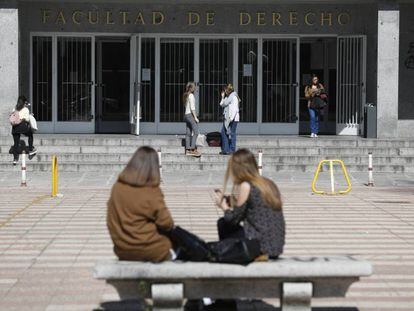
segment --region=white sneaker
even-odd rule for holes
[[[314,138],[317,138],[319,136],[316,134],[314,134]]]
[[[313,133],[311,133],[310,138],[314,138],[315,136],[315,134]]]

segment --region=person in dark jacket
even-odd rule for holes
[[[260,241],[261,250],[263,255],[267,255],[271,259],[275,259],[282,253],[285,242],[285,222],[283,213],[281,196],[277,186],[269,179],[260,176],[257,163],[253,154],[246,149],[240,149],[231,156],[229,161],[224,183],[224,187],[222,191],[216,191],[215,198],[216,203],[224,212],[224,217],[218,220],[218,230],[220,240],[228,238],[239,238],[246,237],[250,239],[256,239]],[[226,186],[230,178],[233,180],[233,190],[230,198],[225,196],[226,190]]]
[[[18,113],[18,116],[20,120],[18,124],[12,125],[12,134],[14,142],[12,149],[13,157],[13,165],[17,164],[19,158],[19,154],[23,151],[20,146],[20,138],[22,134],[28,137],[29,151],[29,156],[33,157],[37,152],[36,148],[33,145],[33,132],[30,126],[30,112],[28,108],[29,104],[25,96],[20,96],[17,101],[17,103],[13,111]]]

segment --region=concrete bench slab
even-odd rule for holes
[[[296,310],[310,310],[311,297],[344,297],[351,284],[358,281],[360,277],[372,275],[372,267],[369,262],[358,260],[349,256],[333,256],[331,257],[283,257],[274,261],[253,263],[247,266],[228,264],[185,262],[166,262],[157,264],[145,262],[111,261],[98,262],[94,269],[94,278],[103,279],[116,288],[121,299],[153,298],[155,310],[181,310],[183,298],[194,299],[209,297],[215,299],[248,298],[282,298],[282,307],[283,311]]]

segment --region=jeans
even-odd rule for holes
[[[318,134],[319,128],[319,110],[311,108],[308,108],[310,117],[310,125],[311,133],[314,134]]]
[[[21,133],[16,133],[11,135],[13,135],[14,144],[13,147],[13,156],[16,161],[19,159],[19,153],[20,153],[24,150],[20,150],[20,145],[19,145]],[[33,133],[31,132],[27,132],[29,133],[22,134],[28,137],[29,150],[31,151],[33,148]]]
[[[238,122],[234,121],[232,122],[231,122],[229,126],[231,135],[227,135],[227,132],[224,123],[221,131],[221,148],[223,153],[234,153],[236,150],[236,134],[237,126]]]
[[[186,114],[184,118],[184,119],[186,123],[186,133],[185,142],[186,148],[187,150],[196,148],[196,140],[199,134],[199,129],[198,125],[195,121],[194,116],[191,114]]]

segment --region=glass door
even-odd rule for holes
[[[298,39],[285,39],[264,39],[262,49],[262,129],[265,133],[272,128],[277,128],[279,134],[298,134],[298,119],[297,115],[298,107],[298,50]]]
[[[365,74],[366,52],[366,40],[365,36],[340,36],[337,43],[338,45],[337,51],[338,62],[337,79],[338,83],[337,98],[337,135],[359,135],[360,127],[362,116],[362,110],[365,103]]]
[[[129,133],[129,121],[130,99],[129,95],[130,81],[130,45],[129,38],[96,38],[96,132],[101,133]]]
[[[224,86],[229,83],[233,83],[233,39],[199,39],[199,81],[198,85],[199,103],[199,114],[201,122],[222,122],[222,109],[219,105],[221,92]]]
[[[160,122],[162,127],[162,123],[170,123],[183,122],[184,107],[181,98],[187,82],[194,81],[194,39],[170,38],[161,38],[160,45]],[[164,129],[170,129],[170,126],[169,126]]]
[[[94,89],[94,38],[90,37],[57,37],[57,74],[56,93],[57,97],[55,113],[55,132],[84,133],[94,133],[95,129]]]

